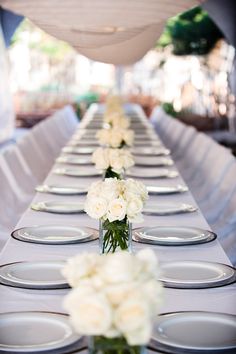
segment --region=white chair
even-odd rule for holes
[[[172,151],[172,155],[173,159],[177,162],[183,158],[187,152],[190,145],[192,144],[198,133],[194,127],[186,127],[186,128],[183,133],[183,134],[179,140],[175,145],[175,149]]]
[[[32,173],[29,167],[20,152],[17,146],[18,145],[11,145],[1,153],[4,158],[12,174],[15,178],[16,179],[18,184],[23,192],[30,195],[34,195],[34,191],[36,184],[37,186],[37,181],[35,177]]]

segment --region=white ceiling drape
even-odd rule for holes
[[[153,46],[162,32],[166,19],[199,4],[201,0],[64,0],[0,0],[0,5],[16,13],[26,16],[41,28],[50,34],[60,39],[68,42],[81,53],[94,60],[120,65],[132,63],[142,58],[145,53]]]

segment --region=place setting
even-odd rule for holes
[[[38,244],[53,245],[67,245],[88,242],[98,239],[98,230],[90,227],[82,226],[53,225],[40,225],[38,226],[32,226],[24,227],[14,230],[11,234],[12,237],[20,241],[34,243]]]
[[[170,155],[170,150],[163,147],[133,147],[132,149],[131,147],[131,151],[134,155],[147,156],[165,156]]]
[[[43,201],[31,204],[31,209],[35,211],[45,212],[59,214],[79,214],[84,213],[84,203],[82,202],[62,201],[56,201],[50,200],[52,201]]]
[[[181,311],[158,315],[154,323],[153,332],[149,347],[164,353],[173,354],[181,354],[185,353],[192,354],[234,354],[236,349],[236,316],[222,313],[197,311]]]
[[[182,193],[186,192],[189,190],[187,186],[179,184],[176,185],[170,186],[154,186],[146,185],[149,195],[168,195]]]
[[[79,168],[73,167],[62,167],[58,168],[55,168],[52,172],[58,175],[73,177],[100,177],[102,176],[102,172],[93,168],[77,167]]]
[[[158,203],[152,203],[150,202],[145,205],[143,212],[146,215],[150,215],[165,216],[183,214],[191,213],[195,212],[199,209],[198,208],[190,204],[184,203],[180,203],[174,202],[170,203],[166,202]]]
[[[56,159],[56,163],[64,164],[79,165],[92,165],[91,158],[88,156],[79,156],[79,157],[75,155],[69,155],[65,154],[60,156]]]
[[[133,240],[137,242],[146,243],[162,246],[188,246],[202,244],[214,241],[217,236],[214,232],[195,227],[183,226],[154,226],[152,227],[146,227],[136,228],[133,232]]]
[[[151,179],[158,178],[162,179],[169,178],[175,178],[179,176],[178,172],[174,170],[166,169],[162,168],[154,169],[155,168],[150,169],[146,169],[144,170],[143,168],[133,167],[126,171],[126,176],[129,177],[133,177],[147,179]]]
[[[86,347],[83,341],[83,337],[79,336],[75,331],[67,315],[53,312],[32,311],[8,312],[0,314],[0,353],[7,353],[15,354],[24,353],[48,353],[67,354],[76,352]]]
[[[80,195],[86,195],[88,190],[88,187],[84,186],[70,185],[52,185],[45,184],[41,185],[38,185],[35,189],[37,192],[44,193],[59,195],[65,196]]]
[[[72,146],[65,146],[62,150],[63,153],[75,154],[88,155],[93,153],[96,148],[97,147],[91,146],[82,147]]]
[[[161,156],[151,157],[137,156],[134,158],[135,164],[136,166],[147,167],[158,167],[169,166],[173,166],[174,163],[172,159],[168,157],[159,157]]]

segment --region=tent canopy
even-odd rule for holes
[[[51,0],[41,0],[37,1],[25,0],[0,0],[0,5],[7,9],[24,16],[28,18],[41,28],[50,34],[60,39],[68,42],[82,54],[94,60],[119,65],[124,65],[133,63],[142,58],[147,51],[152,48],[162,32],[165,22],[168,18],[199,4],[201,0],[121,0],[117,1],[105,0],[69,0],[65,1]]]

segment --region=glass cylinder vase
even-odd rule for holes
[[[132,224],[128,220],[126,216],[123,220],[116,220],[112,222],[108,220],[102,221],[104,220],[99,220],[99,241],[100,253],[113,253],[117,251],[126,250],[131,252],[132,240]]]
[[[89,354],[146,354],[146,347],[144,346],[130,346],[127,342],[124,337],[112,338],[108,338],[101,336],[90,336],[92,337],[88,337],[88,350]]]

